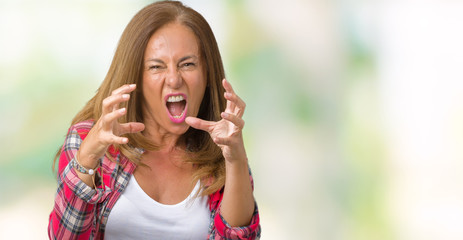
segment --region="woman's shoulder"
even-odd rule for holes
[[[72,132],[77,132],[83,140],[93,126],[94,125],[94,121],[92,120],[86,120],[73,124],[69,129],[69,130],[68,134]]]

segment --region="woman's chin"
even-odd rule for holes
[[[176,135],[182,135],[185,133],[186,133],[190,126],[183,121],[184,122],[178,123],[172,123],[172,121],[166,129],[169,133]]]

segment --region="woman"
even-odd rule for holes
[[[260,237],[259,217],[252,191],[252,181],[243,142],[242,133],[245,104],[234,92],[229,82],[224,79],[224,71],[216,40],[208,24],[200,14],[178,2],[169,1],[151,4],[140,11],[127,26],[121,38],[107,76],[95,95],[75,117],[59,155],[58,190],[48,229],[49,237],[55,239],[252,239]]]

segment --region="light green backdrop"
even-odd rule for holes
[[[320,1],[316,0],[264,1],[233,1],[191,0],[184,2],[204,15],[214,30],[224,59],[227,77],[247,104],[245,116],[245,141],[255,180],[255,195],[259,205],[263,230],[263,239],[350,239],[354,240],[411,239],[460,239],[463,233],[455,222],[463,220],[463,193],[452,189],[461,189],[462,155],[461,144],[463,112],[462,98],[459,93],[463,88],[460,70],[463,53],[458,41],[463,35],[457,23],[463,20],[454,9],[463,10],[463,6],[440,3],[420,4],[371,1]],[[56,182],[52,169],[52,158],[63,141],[72,118],[93,94],[106,74],[119,37],[131,17],[150,1],[64,1],[0,0],[0,162],[0,239],[46,239],[48,216],[52,208]],[[446,45],[440,41],[457,38]],[[427,55],[439,60],[428,62]],[[443,124],[449,127],[429,130]],[[440,180],[424,182],[428,178]]]

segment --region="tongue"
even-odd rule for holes
[[[182,113],[184,109],[185,105],[185,101],[181,101],[179,102],[169,102],[167,103],[167,107],[169,111],[172,116],[180,116]]]

